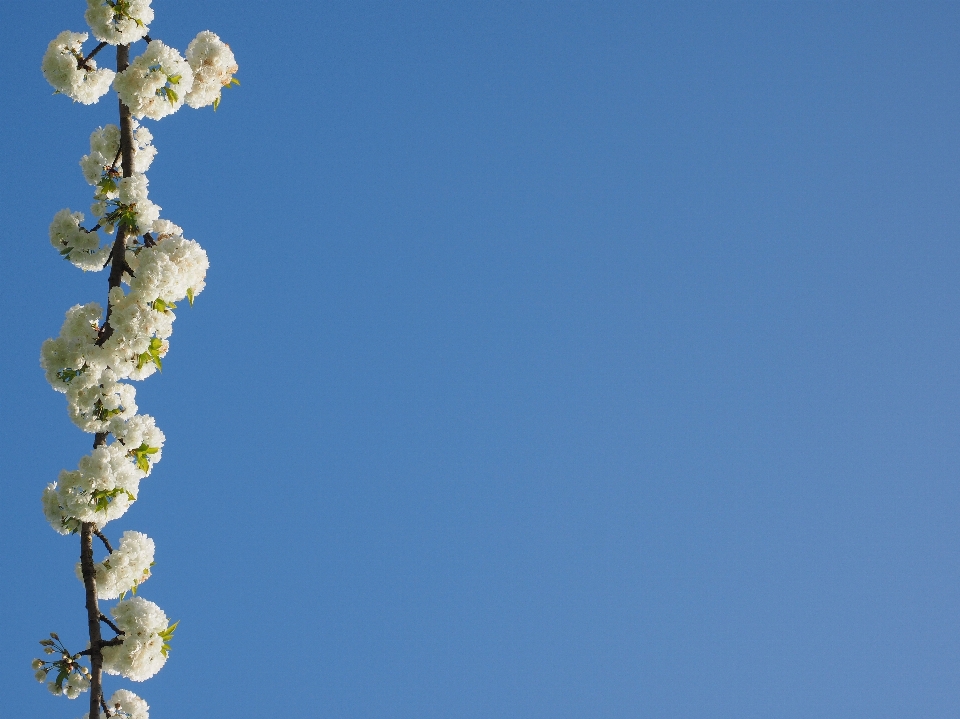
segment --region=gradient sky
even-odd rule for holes
[[[181,308],[163,374],[138,385],[138,404],[168,435],[164,456],[133,509],[106,531],[143,530],[157,541],[157,567],[141,593],[181,621],[167,667],[143,686],[110,678],[106,688],[131,687],[152,705],[151,719],[298,716],[338,719],[921,718],[960,715],[960,284],[960,3],[292,3],[156,0],[152,36],[182,49],[202,29],[217,31],[237,53],[242,88],[227,90],[219,112],[186,110],[151,126],[160,153],[150,172],[152,199],[211,255],[208,286],[193,308]],[[48,246],[47,226],[60,207],[87,210],[90,194],[77,165],[93,128],[117,120],[112,100],[87,108],[52,95],[38,68],[45,46],[61,29],[83,30],[82,0],[0,4],[4,75],[0,138],[3,262],[0,291],[6,330],[0,344],[0,464],[6,516],[2,546],[0,691],[22,716],[76,719],[86,707],[47,695],[28,669],[39,639],[52,629],[78,649],[84,642],[83,588],[73,575],[79,542],[52,533],[40,511],[40,490],[90,448],[37,367],[39,348],[72,304],[105,299],[106,277],[75,271]]]

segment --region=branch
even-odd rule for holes
[[[96,537],[100,539],[109,553],[113,553],[113,549],[110,543],[104,534],[100,530],[95,528],[93,532]]]
[[[109,709],[102,696],[101,695],[100,702],[105,714],[105,716],[109,717],[113,716]]]
[[[79,60],[78,61],[78,69],[85,69],[89,71],[93,69],[87,65],[88,61],[90,60],[109,44],[105,42],[101,42],[85,57]]]
[[[143,38],[148,44],[152,42],[152,38],[148,35],[144,35]]]
[[[103,642],[100,623],[103,616],[99,610],[92,542],[94,533],[100,534],[93,523],[85,522],[81,524],[81,573],[85,589],[89,639],[90,673],[90,700],[88,716],[92,718],[99,716],[103,698],[102,675],[102,647],[120,645],[123,640],[119,635],[108,642]],[[119,104],[120,124],[120,153],[123,159],[123,174],[126,178],[132,174],[133,162],[133,130],[130,110],[121,100]],[[120,285],[125,264],[126,227],[119,227],[112,251],[112,266],[108,283],[110,289]],[[117,45],[116,66],[117,73],[124,71],[129,66],[129,45]],[[109,324],[111,307],[108,298],[107,313],[96,343],[101,346],[113,332]],[[106,444],[107,433],[95,433],[94,448]],[[111,549],[102,534],[100,539]],[[99,45],[94,52],[102,49]]]
[[[124,640],[120,635],[110,640],[101,640],[98,645],[100,648],[112,646],[117,646],[122,644]],[[92,648],[88,648],[79,652],[74,656],[88,656],[93,657],[94,651]],[[99,650],[96,651],[99,655]]]
[[[92,544],[94,525],[85,521],[81,526],[81,572],[85,589],[89,639],[90,643],[90,648],[81,653],[89,653],[91,664],[91,683],[90,716],[94,716],[99,713],[99,701],[102,697],[102,656],[101,649],[103,645],[102,636],[100,630],[100,613],[97,597],[96,579]]]
[[[115,631],[118,636],[126,633],[121,630],[107,617],[101,613],[100,616],[100,621],[106,623],[109,627]]]
[[[152,247],[156,245],[156,241],[150,232],[144,234],[144,247]]]

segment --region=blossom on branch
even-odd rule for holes
[[[96,580],[99,598],[104,599],[115,599],[127,592],[136,590],[138,585],[149,579],[154,561],[155,546],[153,540],[146,535],[139,532],[129,530],[124,532],[119,547],[105,559],[95,565]],[[78,562],[75,569],[78,579],[83,580],[81,563]]]
[[[120,689],[115,692],[106,703],[111,716],[120,719],[149,719],[149,707],[144,700],[128,690]],[[107,719],[107,714],[100,712],[97,718]],[[88,719],[89,713],[83,715],[82,719]]]
[[[154,12],[150,5],[150,0],[87,0],[87,8],[84,17],[97,39],[112,45],[128,44],[141,39],[148,33],[148,25],[154,20]]]
[[[165,663],[169,649],[168,641],[177,625],[170,626],[165,613],[154,603],[139,597],[134,597],[128,600],[122,600],[110,610],[118,628],[123,632],[121,644],[103,648],[104,671],[109,674],[120,675],[134,681],[144,681],[155,675]]]
[[[49,44],[42,61],[41,68],[45,78],[54,88],[57,93],[61,93],[82,104],[94,104],[108,91],[115,78],[115,73],[108,69],[97,69],[94,59],[84,60],[81,47],[88,37],[88,33],[76,33],[69,31],[63,31]]]
[[[189,64],[176,49],[167,46],[158,40],[154,40],[148,46],[144,53],[136,58],[124,71],[119,73],[114,80],[114,87],[123,103],[128,106],[134,117],[158,120],[179,110],[193,85],[193,72]]]

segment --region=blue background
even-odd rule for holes
[[[219,112],[186,110],[151,126],[159,154],[150,173],[152,198],[211,255],[208,286],[193,309],[182,307],[163,374],[138,385],[138,404],[168,435],[163,459],[130,513],[107,527],[110,537],[135,528],[157,540],[157,568],[141,592],[181,622],[167,667],[144,686],[116,680],[147,698],[153,719],[297,715],[334,718],[933,717],[960,713],[960,371],[960,212],[960,4],[365,3],[292,3],[156,0],[152,36],[182,49],[199,30],[212,29],[233,46],[243,87],[226,91]],[[4,75],[0,120],[2,222],[0,440],[4,520],[0,557],[0,694],[24,716],[78,717],[86,706],[47,695],[27,666],[48,630],[83,646],[83,589],[73,574],[78,540],[53,534],[40,512],[40,490],[90,448],[37,368],[39,348],[72,304],[105,299],[106,277],[75,271],[48,246],[47,225],[62,206],[86,211],[91,198],[77,165],[94,127],[117,120],[113,99],[88,108],[52,95],[38,68],[47,42],[63,29],[84,30],[81,0],[0,4]]]

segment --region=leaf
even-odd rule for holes
[[[193,288],[188,288],[187,291],[187,297],[190,305],[192,308],[194,301],[194,292]]]
[[[229,85],[233,85],[240,86],[240,82],[236,77],[232,77],[229,83]]]
[[[215,112],[216,112],[220,103],[220,98],[219,96],[214,99],[213,104],[213,108]]]

